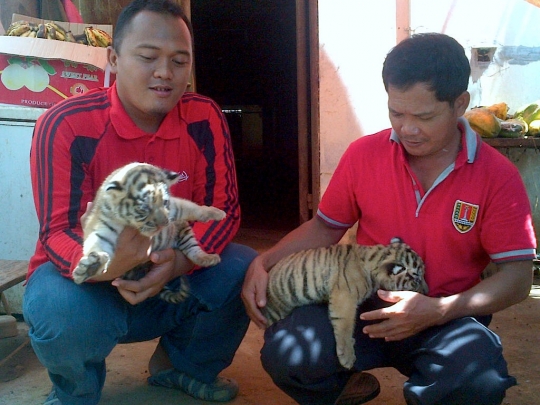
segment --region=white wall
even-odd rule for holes
[[[0,200],[0,259],[17,260],[28,260],[33,253],[38,234],[38,222],[34,207],[30,179],[30,169],[29,156],[32,133],[35,121],[45,110],[41,109],[0,104],[0,174],[0,189],[2,193]],[[20,283],[4,292],[8,300],[13,313],[22,314],[23,283]],[[2,306],[1,311],[5,311]]]
[[[387,115],[386,96],[381,77],[382,64],[387,53],[396,43],[396,3],[404,3],[398,0],[319,0],[320,111],[320,168],[321,191],[324,191],[342,153],[351,141],[361,136],[373,133],[390,125]],[[540,9],[523,0],[410,0],[411,28],[416,32],[442,32],[454,37],[464,46],[470,58],[472,47],[497,47],[493,63],[486,65],[473,64],[473,77],[469,89],[472,95],[471,105],[487,105],[502,101],[509,103],[512,112],[521,105],[540,99]]]
[[[441,32],[452,36],[463,45],[470,59],[473,47],[496,47],[493,62],[485,65],[472,60],[472,78],[469,88],[472,96],[470,106],[488,105],[504,101],[509,103],[511,113],[521,106],[540,99],[540,9],[523,0],[439,0],[435,2],[431,0],[411,0],[411,27],[417,32]]]
[[[387,117],[386,97],[381,76],[382,64],[389,49],[395,45],[396,31],[395,25],[396,13],[395,0],[362,1],[356,0],[319,0],[319,15],[320,101],[320,171],[321,191],[325,190],[329,180],[343,152],[351,141],[361,136],[375,132],[390,124]]]

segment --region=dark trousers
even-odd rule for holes
[[[301,405],[332,405],[345,385],[352,372],[382,367],[393,367],[409,378],[404,385],[404,395],[408,404],[435,405],[497,405],[501,403],[507,389],[517,384],[515,378],[508,375],[506,363],[502,355],[502,349],[499,337],[486,327],[492,317],[473,318],[469,317],[457,319],[440,326],[430,328],[412,337],[396,342],[386,342],[382,339],[373,339],[361,332],[366,322],[357,320],[355,335],[356,361],[352,371],[344,369],[337,360],[334,333],[329,319],[326,305],[311,305],[298,308],[288,317],[273,325],[265,331],[265,342],[261,352],[262,364],[277,386]],[[377,298],[364,303],[358,310],[363,312],[382,306],[382,302]]]

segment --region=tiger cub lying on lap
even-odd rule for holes
[[[407,245],[398,238],[393,238],[389,245],[366,246],[353,244],[338,244],[327,247],[311,249],[295,253],[282,259],[270,270],[267,291],[267,304],[262,310],[268,321],[268,326],[285,317],[296,307],[309,304],[327,302],[331,322],[334,330],[337,355],[341,364],[349,369],[353,366],[356,358],[354,350],[355,341],[353,335],[356,319],[357,307],[379,289],[392,290],[409,290],[425,294],[429,291],[424,279],[425,267],[421,258]]]
[[[179,173],[159,168],[149,164],[135,162],[119,168],[107,177],[99,189],[83,227],[84,234],[83,255],[73,273],[74,282],[79,284],[96,275],[105,273],[114,255],[118,236],[127,225],[139,230],[141,234],[152,238],[151,251],[157,251],[172,247],[181,251],[195,264],[206,268],[220,262],[219,255],[205,253],[199,245],[188,221],[199,221],[222,220],[226,213],[216,207],[200,206],[188,200],[169,196],[169,187],[178,181]],[[180,289],[176,292],[164,288],[159,297],[170,303],[178,303],[186,298],[188,290],[186,279],[182,277]],[[141,279],[151,267],[151,261],[136,267],[125,274],[123,278],[133,280]]]

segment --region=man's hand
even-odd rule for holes
[[[90,280],[97,281],[110,281],[122,276],[128,271],[138,265],[146,262],[150,260],[148,253],[151,246],[151,241],[148,237],[144,236],[137,230],[131,227],[127,227],[119,234],[117,241],[114,256],[110,262],[106,272],[91,277]]]
[[[367,312],[361,314],[359,319],[373,321],[381,321],[381,322],[363,327],[363,332],[367,334],[372,338],[383,338],[387,341],[395,341],[407,338],[431,326],[438,324],[442,318],[442,314],[438,299],[429,297],[415,292],[405,291],[389,291],[379,290],[378,294],[381,299],[387,302],[394,303],[394,305],[388,307]]]
[[[88,202],[87,204],[85,213],[82,215],[80,220],[82,228],[84,228],[86,221],[91,210],[93,204],[92,202]]]
[[[142,278],[136,281],[120,279],[115,279],[111,284],[117,287],[119,292],[125,300],[134,305],[139,303],[159,293],[168,282],[179,275],[176,270],[176,257],[174,249],[168,249],[154,252],[150,255],[150,259],[153,263],[152,269]]]
[[[241,295],[243,301],[248,315],[253,322],[260,328],[265,328],[267,325],[267,320],[261,312],[260,309],[266,305],[266,291],[268,283],[268,275],[261,262],[260,256],[257,256],[252,262],[247,271],[245,278]]]

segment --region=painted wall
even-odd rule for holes
[[[389,126],[386,104],[386,96],[381,77],[382,64],[387,53],[396,43],[396,3],[402,4],[407,2],[392,0],[382,0],[371,2],[352,0],[319,0],[320,109],[321,165],[321,191],[324,191],[340,157],[349,143],[358,137],[376,132]],[[540,98],[540,9],[523,0],[438,0],[410,0],[410,26],[413,32],[442,32],[455,37],[464,47],[469,57],[477,47],[496,47],[492,63],[472,63],[472,76],[469,88],[472,95],[471,106],[491,104],[502,101],[508,102],[511,113],[520,106]]]
[[[540,99],[540,9],[523,0],[440,0],[436,2],[428,0],[411,0],[411,28],[417,32],[437,31],[445,33],[454,37],[464,46],[470,60],[475,49],[479,47],[493,47],[495,52],[491,63],[479,62],[472,58],[472,77],[469,89],[472,95],[471,106],[488,105],[503,101],[509,103],[511,113],[521,105]]]
[[[321,191],[325,190],[329,180],[341,156],[350,142],[358,137],[375,132],[389,126],[386,104],[386,95],[381,76],[382,63],[389,49],[395,45],[396,31],[395,25],[396,7],[396,0],[381,0],[370,2],[368,8],[365,1],[351,0],[319,0],[319,28],[320,44],[319,51],[320,67],[320,171]]]
[[[387,53],[396,43],[396,16],[403,11],[405,0],[382,0],[371,2],[352,0],[319,0],[320,113],[320,174],[321,194],[324,192],[342,154],[352,140],[373,133],[390,126],[387,114],[386,96],[381,77],[382,64]],[[540,99],[540,9],[523,0],[410,0],[410,28],[412,33],[439,32],[453,36],[463,45],[470,60],[472,73],[469,88],[472,97],[470,107],[505,102],[509,105],[511,113],[521,106]],[[540,155],[536,149],[500,150],[518,166],[528,191],[536,229],[540,231]],[[493,47],[491,62],[479,62],[476,57],[477,48]]]

